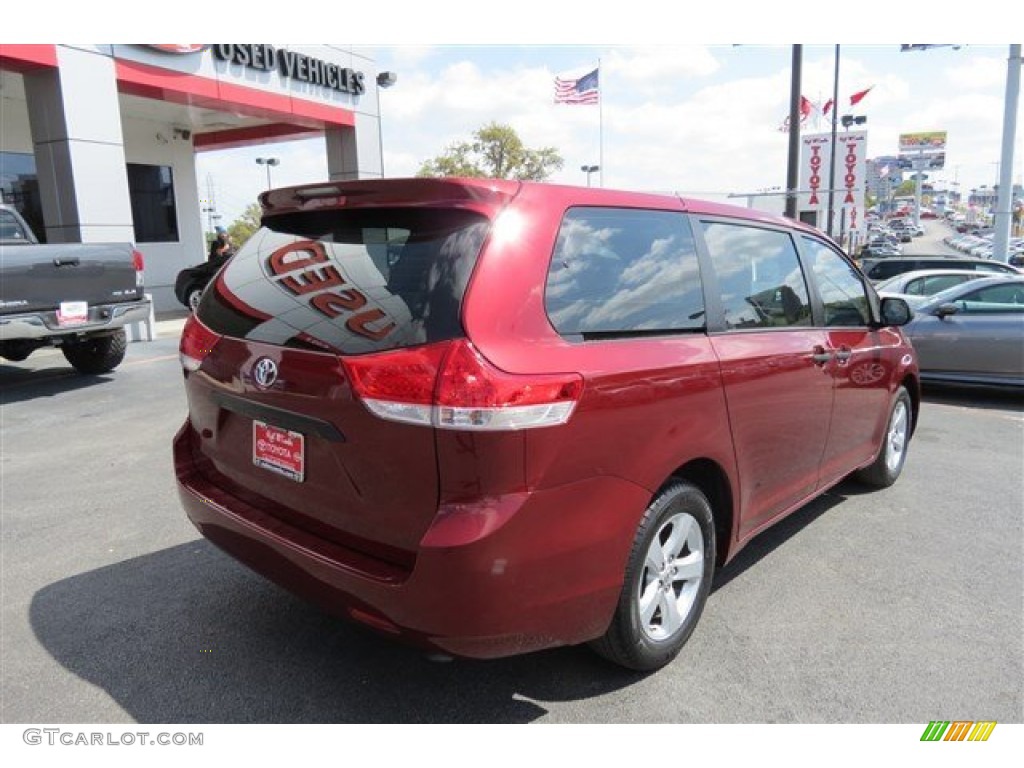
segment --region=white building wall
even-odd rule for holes
[[[144,254],[146,291],[153,295],[155,308],[158,312],[183,308],[172,294],[175,276],[182,269],[202,262],[206,258],[192,142],[174,136],[173,126],[166,123],[135,118],[127,118],[122,121],[127,163],[170,166],[172,170],[179,237],[178,242],[154,243],[139,243],[136,247]]]

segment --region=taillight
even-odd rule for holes
[[[144,281],[144,259],[143,254],[139,251],[133,248],[132,253],[133,268],[134,268],[136,275],[136,286],[140,288],[143,287]]]
[[[353,390],[371,412],[384,419],[456,430],[515,430],[557,425],[568,421],[582,392],[583,380],[579,374],[509,374],[493,366],[465,339],[428,346],[343,360]]]
[[[200,322],[194,315],[190,315],[187,319],[181,335],[179,350],[179,356],[182,366],[186,372],[193,372],[199,369],[203,361],[213,350],[222,337],[212,331]]]

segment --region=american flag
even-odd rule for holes
[[[575,79],[555,77],[555,103],[574,104],[582,104],[589,105],[599,103],[599,69],[595,69],[581,77]]]

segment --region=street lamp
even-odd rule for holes
[[[267,182],[268,191],[272,186],[271,181],[271,166],[276,166],[280,164],[279,158],[273,157],[267,158],[259,157],[255,159],[257,164],[266,166]]]
[[[584,165],[580,167],[582,172],[586,173],[587,177],[587,186],[590,187],[591,185],[591,174],[592,174],[600,170],[600,166],[596,165]]]
[[[381,177],[384,177],[383,143],[382,130],[382,108],[380,96],[381,89],[387,89],[394,85],[397,81],[397,73],[389,71],[385,71],[377,74],[376,81],[377,86],[378,118],[378,131]]]
[[[849,130],[850,127],[854,125],[864,125],[867,121],[867,116],[842,115],[841,122],[845,130]]]

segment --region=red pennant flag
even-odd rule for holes
[[[854,94],[850,97],[850,105],[852,106],[858,104],[868,93],[874,86],[869,87],[869,88]]]
[[[833,100],[829,99],[825,104],[822,110],[823,115],[827,116],[833,105]]]

